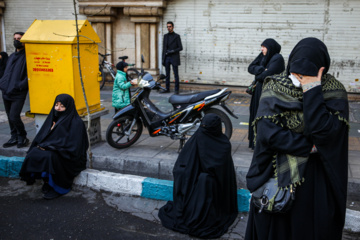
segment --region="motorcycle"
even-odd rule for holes
[[[225,103],[230,97],[231,91],[227,91],[227,88],[188,94],[172,95],[168,101],[173,105],[173,110],[169,112],[161,112],[149,98],[151,91],[156,90],[164,89],[158,81],[165,79],[165,77],[162,73],[156,82],[151,75],[143,70],[141,65],[141,72],[138,79],[138,87],[135,93],[131,97],[131,103],[117,112],[113,117],[113,120],[108,127],[106,133],[106,139],[109,145],[119,149],[128,147],[135,143],[141,135],[143,130],[143,125],[147,128],[151,137],[162,136],[167,136],[174,140],[180,140],[179,152],[181,150],[187,138],[193,134],[200,125],[201,120],[207,113],[213,113],[219,116],[221,120],[224,134],[230,139],[232,135],[232,124],[228,116],[221,109],[213,107],[219,104],[231,117],[237,118]],[[142,56],[142,63],[144,62]]]

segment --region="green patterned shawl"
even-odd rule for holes
[[[271,76],[265,79],[259,106],[256,118],[252,124],[254,126],[255,138],[256,140],[256,126],[258,121],[266,117],[279,126],[297,133],[304,133],[304,128],[303,107],[302,105],[303,93],[301,88],[297,88],[293,85],[291,80],[287,77],[286,70],[283,73]],[[278,180],[278,186],[281,188],[295,187],[303,181],[304,172],[308,157],[302,157],[285,154],[278,152],[273,157],[273,165],[276,176]],[[336,101],[331,101],[338,99],[347,99],[347,94],[343,85],[330,74],[325,74],[322,79],[321,85],[326,106],[330,113],[338,116],[339,120],[344,121],[349,127],[349,123],[346,119],[346,114],[337,109]]]

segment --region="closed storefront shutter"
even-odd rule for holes
[[[324,41],[328,47],[332,60],[331,74],[333,74],[344,84],[348,91],[360,91],[359,78],[359,70],[360,60],[358,56],[359,51],[360,29],[358,25],[360,21],[360,1],[339,0],[305,1],[292,0],[272,1],[256,0],[252,1],[234,0],[223,1],[219,0],[210,1],[202,0],[178,0],[169,1],[165,10],[160,35],[166,33],[166,21],[173,21],[175,25],[175,32],[180,34],[184,49],[181,53],[180,80],[203,84],[219,84],[243,86],[250,84],[254,77],[247,72],[248,65],[260,52],[260,43],[267,38],[273,38],[281,44],[282,48],[281,52],[286,62],[291,50],[300,39],[307,37],[316,37]]]

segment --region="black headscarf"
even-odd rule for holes
[[[187,142],[181,152],[175,164],[173,171],[174,180],[173,201],[170,201],[160,209],[159,216],[164,226],[170,229],[201,238],[217,238],[224,234],[235,219],[238,213],[237,206],[237,195],[236,178],[231,153],[231,144],[229,140],[221,131],[221,120],[216,114],[206,114],[199,128],[196,132]]]
[[[34,147],[39,146],[46,149],[56,150],[61,157],[74,160],[80,160],[81,164],[85,168],[86,158],[86,153],[88,146],[88,140],[84,123],[78,115],[73,98],[67,94],[59,94],[56,98],[52,109],[39,132],[36,136],[31,145],[29,151]],[[57,102],[61,102],[67,109],[58,117],[54,116],[56,111],[54,107]],[[55,127],[51,130],[54,121],[56,122]]]
[[[277,41],[271,38],[267,38],[269,39],[265,39],[262,43],[261,46],[263,46],[267,48],[267,53],[264,57],[264,61],[262,65],[265,67],[273,56],[278,53],[280,53],[281,49],[281,45],[276,42]]]
[[[219,136],[222,135],[222,129],[221,120],[217,115],[213,114],[209,114],[204,117],[201,123],[201,126],[200,131],[207,135]]]
[[[128,66],[129,65],[125,62],[121,61],[117,63],[116,66],[117,70],[119,70],[123,72],[124,72],[124,68]]]
[[[316,38],[305,38],[298,43],[294,48],[291,53],[289,57],[287,69],[288,76],[291,72],[308,76],[317,76],[318,72],[321,67],[325,67],[323,74],[324,76],[328,72],[330,65],[330,57],[326,46],[323,42]]]

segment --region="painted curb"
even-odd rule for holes
[[[172,200],[173,181],[157,179],[125,174],[116,173],[91,169],[86,169],[79,174],[74,180],[74,185],[85,186],[98,191],[102,190],[117,193],[125,194],[147,198],[167,201]],[[17,178],[24,160],[24,157],[8,157],[0,155],[0,177],[4,177]],[[346,209],[346,219],[344,229],[354,232],[360,232],[360,212],[348,209]],[[238,189],[237,192],[238,208],[239,212],[249,212],[249,207],[251,195],[247,189]]]
[[[23,162],[24,161],[24,157],[12,157],[0,156],[0,176],[3,177],[8,177],[15,178],[19,177],[19,173]]]
[[[344,228],[347,230],[354,232],[360,232],[360,213],[359,211],[349,210],[351,209],[346,209],[346,213],[345,226]]]
[[[169,201],[173,200],[173,181],[156,179],[154,178],[147,178],[138,176],[102,171],[88,169],[81,172],[78,177],[74,181],[75,185],[85,186],[98,191],[102,190],[116,193],[129,194],[129,195],[158,200]],[[238,189],[237,194],[238,208],[239,212],[249,212],[249,205],[251,196],[248,190],[244,189]]]
[[[142,184],[143,188],[141,195],[141,197],[149,198],[152,199],[168,201],[172,201],[173,199],[173,181],[167,180],[163,180],[151,178],[146,178],[143,182]]]
[[[85,186],[98,191],[102,190],[115,193],[119,193],[131,195],[136,196],[141,196],[143,189],[142,184],[145,178],[145,177],[124,174],[120,174],[111,172],[101,171],[90,169],[86,169],[79,174],[74,180],[75,185]]]

